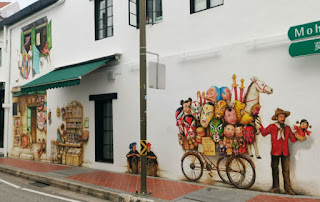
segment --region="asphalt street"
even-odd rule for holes
[[[75,202],[83,201],[98,202],[107,201],[101,199],[65,190],[50,186],[40,183],[35,182],[5,174],[0,172],[0,202],[16,202],[20,201],[27,202],[44,202],[42,201],[51,202],[60,202],[64,201]]]

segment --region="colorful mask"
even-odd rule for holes
[[[210,87],[207,91],[206,99],[209,103],[210,102],[214,103],[217,102],[217,98],[219,98],[219,96],[220,92],[218,87],[214,86]]]
[[[179,133],[181,134],[184,134],[183,129],[183,123],[182,118],[184,113],[183,112],[183,108],[181,107],[177,109],[175,114],[176,120],[176,127],[177,125],[179,129]]]
[[[229,124],[224,128],[224,135],[228,138],[232,138],[234,135],[235,129],[233,125]]]
[[[191,115],[187,115],[183,117],[183,125],[185,137],[188,139],[194,139],[196,136],[196,122],[195,118]]]
[[[191,106],[192,100],[191,98],[187,98],[189,99],[184,101],[182,99],[180,102],[181,106],[182,105],[184,113],[184,114],[188,115],[186,114],[191,114]]]
[[[200,122],[200,123],[203,128],[207,128],[211,120],[213,119],[214,115],[214,105],[211,103],[206,103],[203,107],[203,109],[201,113]]]
[[[227,105],[227,102],[223,100],[220,100],[219,102],[215,104],[215,119],[220,119],[224,116]]]
[[[234,106],[236,113],[238,121],[240,121],[242,116],[242,113],[241,113],[243,109],[244,111],[246,104],[241,102],[237,100],[235,100],[235,106]]]
[[[243,127],[241,126],[236,126],[235,129],[235,133],[236,137],[241,138],[239,137],[243,137]]]
[[[221,120],[216,119],[212,119],[210,122],[210,131],[212,135],[212,137],[215,142],[219,142],[219,140],[222,140],[223,128],[223,124]]]
[[[236,112],[234,108],[228,108],[225,112],[224,118],[227,123],[232,124],[233,124],[233,125],[237,123],[237,117]]]
[[[200,120],[200,116],[201,114],[202,108],[199,102],[197,101],[193,101],[191,105],[191,113],[195,118],[196,120]]]
[[[254,142],[255,138],[255,134],[256,130],[253,126],[249,125],[247,125],[243,127],[243,132],[244,138],[247,144],[252,144]]]
[[[231,92],[229,88],[227,87],[221,87],[220,90],[221,95],[220,93],[221,98],[219,99],[223,100],[227,100],[230,101],[231,99]]]

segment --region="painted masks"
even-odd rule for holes
[[[180,103],[182,105],[184,113],[184,114],[188,115],[186,114],[191,114],[191,107],[192,99],[190,98],[187,99],[189,100],[181,100]]]
[[[222,140],[223,128],[223,124],[221,120],[216,119],[212,119],[210,122],[210,131],[212,135],[212,137],[215,142],[219,142],[219,140]]]
[[[235,106],[234,106],[236,113],[238,121],[240,121],[241,117],[242,117],[242,113],[241,113],[243,109],[244,111],[246,104],[241,102],[237,100],[235,100]]]
[[[231,99],[231,92],[229,88],[227,87],[221,87],[220,90],[221,94],[221,98],[222,100],[226,100],[230,101]]]
[[[220,119],[224,116],[227,105],[227,102],[223,100],[220,100],[219,102],[215,104],[215,119]]]
[[[217,102],[217,98],[219,97],[220,92],[218,87],[214,86],[210,87],[207,91],[206,99],[209,103],[210,102],[214,103]]]
[[[214,105],[211,103],[206,103],[203,107],[203,109],[201,113],[200,122],[201,126],[205,128],[207,128],[211,120],[213,119],[214,115]]]
[[[251,125],[247,125],[243,127],[243,132],[244,138],[247,143],[248,144],[252,144],[254,142],[255,138],[256,129],[252,126]]]
[[[183,124],[182,120],[183,114],[183,108],[181,107],[177,109],[175,114],[176,120],[176,127],[177,125],[179,129],[179,133],[181,134],[184,134],[183,129]]]
[[[199,102],[197,101],[193,101],[191,105],[191,114],[196,118],[194,119],[199,120],[200,118],[201,113],[202,109],[202,108]]]
[[[227,123],[232,124],[233,124],[233,125],[237,123],[237,119],[236,112],[234,108],[229,108],[225,111],[225,115],[224,118]]]
[[[243,127],[241,126],[236,126],[235,129],[235,133],[236,137],[241,138],[239,137],[243,137]]]
[[[229,124],[224,128],[224,135],[228,138],[232,138],[234,135],[235,129],[233,125]]]
[[[196,135],[196,122],[195,118],[191,115],[187,115],[183,117],[183,125],[185,137],[188,139],[194,139]]]

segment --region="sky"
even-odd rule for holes
[[[17,1],[19,3],[20,7],[20,9],[22,9],[31,4],[37,1],[38,0],[0,0],[0,2],[13,2]]]

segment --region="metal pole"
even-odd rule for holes
[[[146,91],[146,0],[140,0],[140,11],[139,13],[140,17],[139,21],[140,33],[140,140],[147,140],[146,127],[147,122],[146,117],[146,103],[147,94]],[[141,194],[147,194],[147,190],[146,169],[146,155],[141,155]]]

